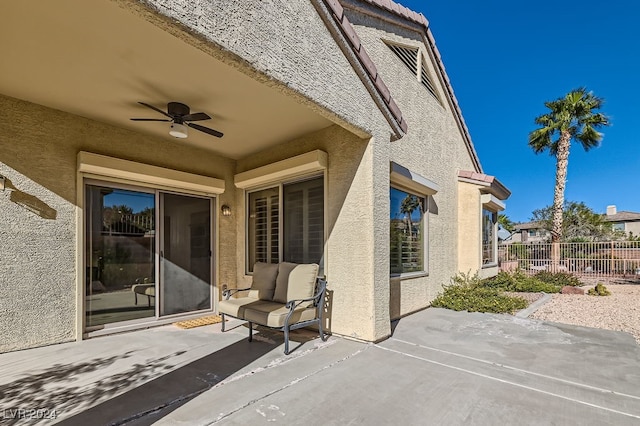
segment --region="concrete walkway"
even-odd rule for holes
[[[263,331],[250,343],[246,341],[247,330],[242,324],[222,335],[219,325],[183,330],[170,326],[73,343],[0,355],[0,410],[0,424],[36,424],[35,420],[15,422],[10,418],[17,409],[55,409],[60,424],[194,425],[271,423],[316,425],[371,424],[447,425],[542,424],[640,425],[640,346],[626,333],[547,323],[504,315],[462,313],[431,308],[398,321],[391,338],[379,344],[366,344],[333,337],[323,343],[305,331],[293,338],[305,343],[289,356],[282,355],[282,334]]]

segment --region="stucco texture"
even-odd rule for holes
[[[73,340],[83,331],[78,328],[77,300],[83,297],[77,292],[77,261],[78,217],[77,152],[84,151],[224,179],[227,191],[219,196],[217,205],[228,204],[236,214],[218,218],[217,238],[219,243],[216,285],[234,286],[244,279],[244,221],[242,191],[234,190],[233,177],[238,171],[316,148],[329,152],[327,272],[333,297],[332,330],[371,341],[389,334],[388,307],[388,280],[385,269],[387,226],[383,225],[388,209],[388,172],[390,127],[319,14],[323,7],[320,1],[302,2],[272,1],[267,2],[156,0],[115,0],[118,4],[255,79],[298,100],[303,108],[309,108],[339,124],[322,132],[288,142],[252,156],[237,163],[204,150],[162,138],[154,138],[17,99],[0,95],[0,171],[14,190],[0,193],[0,316],[0,352]],[[384,241],[380,248],[373,242]]]
[[[328,283],[328,304],[327,327],[331,332],[365,340],[376,340],[389,334],[388,293],[388,271],[383,267],[385,275],[381,275],[377,265],[382,262],[380,256],[388,256],[388,249],[381,254],[378,250],[378,238],[388,239],[388,225],[379,226],[379,215],[385,216],[388,208],[388,193],[378,200],[375,188],[380,185],[388,186],[388,181],[376,185],[376,167],[388,170],[388,162],[383,153],[374,158],[375,152],[389,146],[389,140],[362,139],[336,125],[326,129],[280,145],[238,162],[238,173],[318,149],[328,153],[328,167],[326,171],[326,240],[324,264]],[[245,267],[244,249],[245,223],[243,217],[237,224],[238,240],[238,283],[250,284],[250,277],[243,274]],[[244,205],[244,190],[237,190],[236,204]]]
[[[199,149],[195,149],[171,140],[159,140],[55,110],[0,95],[0,138],[2,145],[0,152],[0,174],[7,178],[12,190],[0,193],[0,317],[1,351],[5,351],[72,340],[76,338],[76,237],[76,208],[78,204],[76,187],[78,151],[86,151],[223,179],[228,187],[233,186],[233,162]],[[221,226],[219,234],[220,244],[220,280],[235,279],[235,235],[232,228]],[[219,196],[220,203],[233,203],[233,198],[226,193]]]
[[[390,281],[390,309],[392,318],[397,318],[427,306],[440,290],[459,269],[458,234],[458,222],[463,215],[467,221],[480,219],[478,210],[458,209],[458,170],[474,170],[473,162],[451,109],[437,73],[430,59],[430,53],[424,43],[420,28],[401,27],[391,22],[353,10],[346,10],[347,16],[355,27],[360,38],[376,65],[379,73],[388,85],[409,126],[408,133],[401,139],[391,144],[389,159],[434,182],[441,188],[431,199],[428,221],[428,275],[410,278],[394,279]],[[439,99],[434,98],[382,40],[419,48],[425,56],[428,70]],[[388,188],[381,186],[376,188],[378,196],[388,196]],[[382,249],[385,240],[381,240],[376,247]],[[385,221],[388,234],[388,216]],[[388,244],[383,248],[388,252]]]
[[[148,0],[141,2],[134,0],[116,0],[125,7],[141,13],[139,3],[145,4],[156,13],[169,18],[164,20],[145,14],[148,19],[180,37],[257,79],[296,98],[310,108],[362,137],[374,134],[377,130],[379,113],[371,97],[332,36],[317,10],[326,10],[321,0],[303,1],[272,0],[251,2],[234,0],[224,0],[213,2],[209,0]]]

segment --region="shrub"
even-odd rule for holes
[[[587,290],[589,295],[598,296],[607,296],[611,295],[611,292],[601,283],[597,283],[595,287],[591,289]]]
[[[477,274],[473,275],[460,273],[451,279],[451,284],[444,286],[444,291],[436,297],[431,306],[449,309],[457,311],[503,313],[512,313],[517,310],[526,308],[527,301],[519,297],[513,297],[502,295],[500,289],[483,287]]]
[[[581,286],[582,282],[578,278],[571,274],[564,272],[560,272],[554,273],[546,271],[540,271],[534,275],[535,278],[546,283],[552,284],[557,286],[561,288],[565,286]]]
[[[487,288],[490,288],[513,292],[534,292],[557,293],[561,290],[561,286],[543,281],[534,277],[530,277],[519,271],[512,273],[502,271],[495,276],[482,281],[482,285]]]

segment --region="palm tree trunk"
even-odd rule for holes
[[[558,141],[556,157],[556,179],[554,192],[552,228],[551,234],[552,240],[551,263],[551,268],[552,272],[557,272],[559,268],[560,254],[560,242],[562,235],[563,223],[564,194],[566,183],[571,134],[567,131],[563,130]]]

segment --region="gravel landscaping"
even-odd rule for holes
[[[640,284],[604,284],[611,292],[611,296],[592,296],[586,295],[587,290],[594,286],[584,286],[585,295],[552,294],[552,299],[535,311],[530,317],[535,319],[610,330],[627,332],[633,335],[640,345]]]

